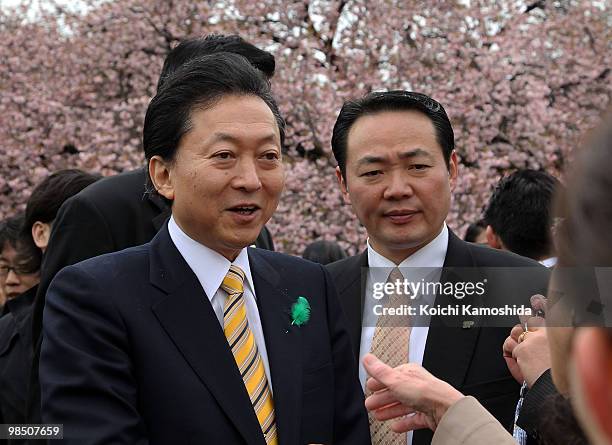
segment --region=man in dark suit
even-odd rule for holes
[[[38,382],[38,367],[43,313],[46,291],[54,276],[64,267],[92,257],[143,244],[151,240],[170,216],[170,208],[158,195],[146,191],[151,188],[146,169],[142,168],[103,179],[66,202],[61,208],[53,225],[49,246],[42,265],[40,283],[35,300],[32,322],[34,355],[28,392],[28,418],[30,422],[40,422],[40,394]],[[169,53],[164,63],[157,87],[161,88],[168,77],[185,62],[203,55],[223,51],[239,54],[245,57],[268,78],[272,78],[275,70],[275,60],[273,55],[256,47],[237,36],[212,35],[202,38],[189,39],[182,42]],[[274,250],[273,241],[265,225],[254,244],[259,248]]]
[[[367,419],[350,340],[331,278],[322,266],[274,252],[249,248],[277,206],[284,183],[285,173],[281,158],[284,124],[265,78],[241,56],[222,52],[184,64],[150,103],[145,119],[143,144],[153,185],[162,199],[171,202],[172,217],[149,244],[97,257],[63,269],[50,286],[45,307],[40,372],[43,422],[64,424],[64,442],[81,444],[110,443],[302,444],[307,443],[370,444]]]
[[[350,204],[369,235],[367,250],[360,254],[327,266],[332,275],[346,315],[356,357],[361,358],[367,353],[387,354],[384,360],[398,365],[409,361],[420,364],[437,377],[450,383],[465,394],[473,395],[506,426],[510,428],[520,387],[510,375],[501,353],[503,342],[510,328],[519,319],[511,314],[505,318],[467,316],[461,313],[447,316],[432,315],[418,320],[405,318],[394,325],[387,322],[388,316],[376,312],[376,284],[384,284],[399,271],[399,279],[419,281],[424,271],[428,282],[456,285],[465,281],[486,283],[484,295],[465,297],[438,293],[420,297],[419,304],[446,307],[464,306],[495,307],[505,304],[529,304],[529,297],[546,289],[547,273],[536,262],[511,254],[464,242],[454,235],[445,224],[450,205],[451,193],[457,177],[457,157],[454,150],[454,133],[443,106],[425,95],[402,91],[371,93],[362,99],[345,103],[333,129],[332,146],[338,165],[336,172],[345,201]],[[393,435],[384,424],[372,422],[372,442],[425,444],[431,442],[431,432],[422,429],[406,436]],[[360,380],[365,385],[366,373],[360,363]],[[506,268],[500,271],[485,268]]]

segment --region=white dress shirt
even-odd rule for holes
[[[270,389],[272,390],[272,383],[263,331],[256,300],[256,295],[249,263],[247,248],[243,248],[233,263],[215,251],[192,239],[180,228],[172,216],[169,221],[168,228],[170,236],[178,250],[196,276],[211,304],[219,322],[221,330],[223,327],[223,318],[224,306],[229,294],[221,288],[222,282],[229,270],[231,264],[240,267],[245,274],[244,289],[243,297],[245,301],[249,327],[253,333],[265,370]]]
[[[427,268],[429,273],[433,267],[441,270],[433,277],[427,272],[427,282],[439,282],[440,275],[446,256],[449,236],[446,224],[444,224],[439,234],[430,242],[397,265],[374,250],[368,241],[367,245],[368,263],[369,268],[366,283],[366,296],[364,304],[364,319],[373,313],[375,304],[380,302],[373,297],[373,283],[385,283],[392,269],[397,266],[403,274],[405,279],[417,282],[425,278],[424,271],[416,269],[411,270],[408,268]],[[419,326],[414,326],[411,330],[408,352],[410,363],[422,364],[429,327],[423,326],[422,319]],[[376,324],[375,318],[369,318],[368,323],[364,322],[361,333],[359,364],[359,377],[362,385],[365,389],[367,375],[362,360],[366,353],[370,352]],[[435,300],[435,295],[422,295],[423,303],[433,304]],[[407,437],[407,445],[412,444],[412,432],[408,432]],[[405,276],[412,273],[420,276]]]

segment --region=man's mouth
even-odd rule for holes
[[[419,212],[417,211],[419,210],[411,209],[396,209],[385,212],[384,213],[385,216],[404,216],[411,215]]]
[[[385,212],[384,212],[383,216],[389,218],[390,221],[396,223],[404,223],[410,221],[413,217],[415,215],[419,213],[419,211],[414,209],[395,209]]]
[[[250,215],[254,213],[258,210],[260,209],[260,207],[254,204],[247,204],[243,205],[240,205],[229,208],[228,210],[236,213],[242,215]]]

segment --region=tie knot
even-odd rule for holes
[[[399,268],[395,267],[394,267],[390,273],[387,282],[394,283],[398,281],[403,281],[404,277]]]
[[[235,265],[231,265],[229,270],[224,279],[220,287],[230,295],[238,293],[243,293],[243,283],[245,278],[245,274],[242,269]]]

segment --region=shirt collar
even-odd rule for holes
[[[539,261],[540,263],[541,264],[548,268],[550,268],[556,265],[557,261],[557,257],[549,257],[549,258]]]
[[[401,268],[442,268],[445,260],[448,246],[449,233],[446,224],[444,223],[439,234],[433,240],[411,255],[403,260],[397,267]],[[370,244],[368,239],[367,243],[368,261],[369,268],[374,268],[374,276],[377,281],[386,282],[391,269],[397,266],[393,262],[374,250]]]
[[[229,270],[231,263],[241,268],[245,274],[245,288],[248,288],[253,295],[255,295],[247,248],[243,248],[233,263],[214,250],[190,238],[178,225],[172,215],[167,225],[170,237],[185,260],[198,279],[210,301],[221,285],[224,278]]]

